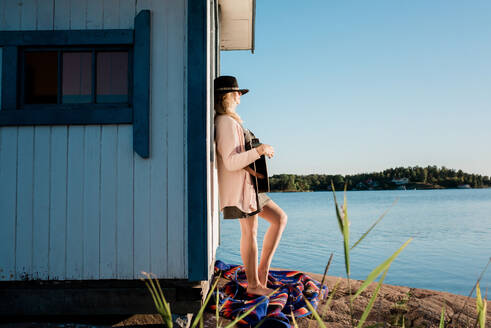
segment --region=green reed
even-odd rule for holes
[[[408,239],[401,247],[382,263],[370,272],[370,273],[354,295],[352,294],[351,281],[350,252],[362,241],[385,216],[390,208],[384,212],[352,246],[350,246],[350,223],[348,215],[348,209],[345,184],[343,204],[340,208],[337,199],[335,189],[333,182],[331,180],[331,185],[334,199],[336,216],[339,228],[343,238],[344,260],[350,298],[350,311],[351,325],[354,326],[353,301],[372,283],[381,275],[375,290],[360,319],[359,319],[357,327],[362,327],[371,310],[391,264],[405,247],[412,241],[412,238]],[[325,327],[321,318],[311,304],[306,300],[307,306],[312,312],[315,318],[321,327]],[[396,203],[396,200],[391,207]]]
[[[155,274],[141,271],[144,278],[140,278],[144,282],[148,289],[154,302],[157,311],[162,318],[165,326],[169,328],[173,328],[172,312],[171,311],[170,304],[166,300],[163,291]],[[190,328],[194,328],[199,324],[201,328],[203,327],[203,315],[208,303],[211,298],[213,291],[216,291],[216,310],[215,314],[216,318],[216,327],[221,328],[222,326],[219,320],[219,303],[218,284],[221,274],[216,279],[199,311],[196,315],[190,327]],[[248,310],[243,313],[230,323],[223,328],[229,328],[233,327],[241,320],[255,310],[258,306],[266,301],[271,296],[279,290],[276,289]],[[255,326],[255,328],[259,328],[264,321],[264,319]]]

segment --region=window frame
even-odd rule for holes
[[[149,132],[150,80],[150,10],[141,10],[134,18],[134,29],[71,30],[13,31],[0,31],[0,46],[2,50],[1,90],[2,94],[0,108],[0,126],[47,125],[128,124],[133,124],[133,148],[143,158],[149,158],[150,130]],[[23,68],[23,53],[26,49],[33,50],[48,48],[66,48],[70,50],[77,49],[105,49],[112,50],[118,48],[128,50],[129,63],[128,70],[129,77],[128,84],[128,103],[80,104],[24,104],[23,83],[24,75]]]

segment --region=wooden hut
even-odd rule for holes
[[[254,0],[0,0],[0,315],[147,313],[153,311],[152,301],[140,280],[142,271],[154,273],[160,280],[175,312],[189,312],[198,308],[212,276],[216,250],[219,240],[219,220],[213,134],[212,80],[219,74],[219,50],[254,49]]]

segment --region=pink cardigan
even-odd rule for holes
[[[250,213],[257,209],[256,195],[250,174],[244,168],[256,160],[260,158],[260,156],[256,149],[245,151],[243,129],[237,121],[228,115],[219,115],[215,117],[215,122],[217,153],[217,161],[219,192],[219,201],[221,212],[225,206],[235,206],[245,213]]]

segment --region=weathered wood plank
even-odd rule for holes
[[[17,170],[17,210],[16,235],[10,237],[16,241],[16,279],[28,278],[32,274],[33,250],[33,200],[34,148],[34,130],[32,126],[22,131],[16,128],[17,132],[16,138],[17,168],[11,166],[10,171],[14,176]],[[5,18],[17,23],[10,25],[11,29],[36,29],[35,4],[31,1],[15,8],[7,6],[6,10],[10,10],[5,14],[14,16]],[[16,87],[9,87],[9,90],[2,90],[8,92],[10,97],[16,93]],[[13,104],[11,108],[15,108],[16,104],[15,98]],[[9,76],[9,80],[17,77]],[[12,73],[17,75],[15,69]],[[8,63],[14,67],[14,63]]]
[[[116,189],[118,176],[117,153],[118,148],[117,145],[118,138],[117,133],[117,126],[113,125],[102,125],[101,152],[101,219],[100,226],[101,242],[100,246],[101,262],[100,272],[103,279],[112,278],[116,278],[117,266],[117,248],[117,219],[119,213],[117,209],[117,196],[118,190]],[[119,28],[119,0],[103,0],[103,7],[102,26],[106,29]]]
[[[168,136],[168,153],[173,155],[168,157],[168,172],[173,172],[169,176],[167,191],[169,207],[168,212],[168,220],[167,245],[169,254],[167,272],[168,277],[187,277],[187,267],[185,263],[187,259],[187,231],[185,227],[186,210],[185,205],[185,173],[186,167],[184,149],[184,117],[183,113],[185,84],[183,70],[185,66],[185,42],[186,38],[185,31],[185,24],[181,23],[186,21],[184,2],[174,1],[165,18],[169,27],[166,36],[167,42],[166,53],[167,63],[166,67],[168,83],[168,97],[167,104],[168,118],[167,122]]]
[[[73,30],[85,29],[87,26],[86,27],[87,7],[87,0],[71,0],[70,3],[70,29]]]
[[[84,279],[101,279],[101,235],[100,230],[101,226],[101,222],[104,218],[101,212],[102,205],[101,202],[101,152],[102,126],[97,125],[93,126],[86,126],[85,131],[85,161],[84,168],[85,172],[84,193],[85,193],[84,202]],[[87,1],[87,11],[85,24],[87,29],[102,29],[103,25],[103,1]]]
[[[101,157],[101,126],[86,126],[85,133],[84,139],[85,145],[84,163],[83,167],[84,171],[84,211],[83,209],[84,216],[83,220],[84,224],[84,238],[83,242],[84,246],[84,254],[83,264],[84,270],[83,279],[100,279],[100,234],[99,234],[101,215],[100,191],[101,175],[100,171]]]
[[[119,0],[104,0],[103,3],[103,28],[107,29],[118,28],[119,28],[120,24],[119,23],[120,18],[119,11]]]
[[[16,187],[17,141],[17,127],[0,128],[0,187],[0,207],[2,214],[2,229],[0,229],[0,280],[15,280],[16,266],[15,260],[16,248],[16,242],[15,238],[16,234]]]
[[[34,128],[34,179],[33,183],[34,187],[33,194],[33,228],[32,241],[33,245],[32,252],[32,274],[34,279],[41,279],[46,280],[49,276],[49,253],[50,211],[49,207],[50,203],[50,169],[51,127],[47,126],[38,126]],[[28,127],[19,128],[19,135],[25,129],[29,129]]]
[[[67,201],[67,266],[66,279],[82,279],[84,270],[83,266],[84,252],[84,229],[83,214],[84,204],[83,198],[84,192],[84,177],[85,145],[84,141],[85,131],[85,126],[68,126],[68,177],[67,186],[68,190]],[[70,0],[70,29],[82,29],[86,28],[86,18],[87,0]]]
[[[120,28],[127,29],[133,29],[134,27],[134,18],[136,15],[136,0],[120,0],[120,6],[119,10],[120,18],[119,17],[120,23]]]
[[[71,4],[70,0],[53,0],[55,1],[54,6],[54,29],[56,30],[65,29],[69,29],[70,27],[70,18]]]
[[[86,25],[87,29],[102,29],[103,27],[103,15],[104,1],[96,1],[92,0],[87,2],[87,10]]]
[[[67,252],[68,204],[68,126],[52,126],[51,162],[51,168],[50,181],[51,185],[50,202],[50,215],[51,213],[49,264],[50,278],[56,280],[64,280],[67,276]],[[70,0],[54,0],[53,27],[55,30],[64,29],[69,29],[70,25]]]
[[[139,276],[139,271],[150,271],[150,215],[149,211],[150,207],[150,182],[151,184],[150,167],[149,162],[138,156],[134,156],[134,166],[135,170],[134,175],[134,252],[134,271],[136,276]]]
[[[66,275],[67,218],[67,187],[68,183],[67,176],[67,170],[68,130],[66,126],[55,126],[51,128],[52,130],[50,156],[51,157],[50,180],[51,187],[50,194],[50,236],[49,265],[50,279],[59,280],[65,279]]]
[[[134,165],[133,134],[132,125],[119,125],[117,134],[118,138],[117,143],[117,168],[118,172],[117,179],[117,208],[118,210],[116,231],[117,239],[116,251],[117,277],[121,279],[130,279],[140,277],[133,274],[134,260],[133,244],[134,246],[133,231],[134,216],[133,205],[134,196],[133,191]],[[120,0],[119,21],[120,28],[133,28],[136,7],[135,0]]]
[[[55,0],[44,0],[41,2],[38,1],[37,16],[37,30],[53,30],[54,26],[53,27],[54,4]]]
[[[40,126],[38,127],[23,127],[19,128],[19,136],[25,132],[29,134],[34,130],[33,137],[33,176],[30,182],[33,187],[32,193],[32,265],[30,274],[32,279],[47,279],[49,275],[49,258],[50,204],[50,147],[51,127]],[[42,5],[38,5],[38,1],[34,0],[23,1],[22,8],[22,30],[37,30],[39,22],[46,24],[45,18],[40,16],[39,10]]]
[[[138,278],[138,275],[133,275],[134,259],[134,254],[133,249],[134,245],[133,230],[134,219],[133,200],[133,182],[134,170],[133,166],[134,160],[134,155],[132,139],[132,125],[118,125],[117,160],[118,169],[117,182],[117,205],[118,211],[116,232],[117,234],[117,257],[116,261],[117,265],[117,277],[125,279]]]
[[[167,161],[168,157],[167,138],[167,112],[164,106],[160,106],[156,105],[151,107],[152,115],[150,134],[151,146],[151,193],[152,197],[150,206],[151,243],[151,271],[158,276],[166,276],[167,272],[167,261],[168,257],[167,240],[167,222],[168,218],[167,213],[168,206],[167,199],[167,187],[168,177]],[[152,29],[152,52],[151,57],[154,59],[152,63],[151,84],[154,91],[151,94],[151,104],[165,104],[168,98],[167,91],[166,68],[166,62],[163,56],[157,55],[166,53],[166,32],[167,28],[163,28],[165,25],[166,3],[161,2],[157,7],[154,3],[152,10],[152,19],[157,19],[151,24],[163,27]]]
[[[1,29],[6,31],[13,30],[19,30],[21,25],[22,15],[22,8],[17,1],[1,1],[4,2],[4,11],[0,13],[3,17],[0,22],[1,26]]]
[[[136,277],[140,277],[140,271],[150,271],[150,248],[151,242],[150,229],[152,228],[150,225],[150,186],[151,182],[150,169],[150,161],[142,158],[137,155],[134,158],[134,237],[134,273]],[[137,13],[141,10],[151,8],[150,0],[138,1],[136,9]],[[150,93],[154,92],[150,89]]]
[[[67,198],[67,223],[66,268],[66,279],[81,279],[83,276],[83,263],[84,253],[83,243],[84,239],[83,208],[84,182],[84,167],[83,167],[85,151],[84,142],[84,126],[70,126],[68,129],[68,147]]]
[[[19,1],[18,3],[21,8],[21,29],[24,30],[36,30],[37,28],[37,20],[36,22],[37,16],[37,1],[35,0],[24,0],[21,2]]]
[[[117,191],[116,187],[117,183],[117,127],[113,125],[109,126],[104,126],[102,130],[101,151],[101,211],[100,234],[101,235],[100,246],[101,265],[100,270],[101,278],[105,279],[114,278],[116,271],[116,254],[117,210],[116,205]]]
[[[17,212],[16,243],[16,270],[18,274],[17,278],[20,279],[30,277],[32,270],[33,234],[33,190],[34,136],[34,131],[33,127],[29,127],[19,129],[16,139],[18,140],[17,147],[17,155],[18,159],[17,166]],[[11,175],[16,171],[15,167],[10,169]]]

